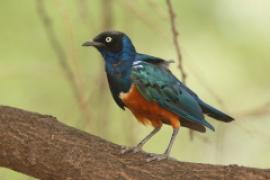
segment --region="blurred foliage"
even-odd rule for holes
[[[70,84],[63,71],[47,37],[42,21],[37,12],[37,0],[21,1],[13,1],[1,0],[0,5],[1,39],[0,50],[0,77],[1,83],[0,94],[1,104],[18,107],[29,110],[53,115],[71,126],[80,128],[119,144],[131,145],[136,143],[150,131],[151,127],[146,128],[138,124],[128,111],[124,112],[115,105],[110,95],[103,70],[103,63],[100,56],[96,50],[83,48],[79,45],[86,40],[93,37],[98,33],[108,27],[126,32],[133,40],[138,51],[169,59],[176,59],[176,55],[173,47],[167,9],[165,0],[112,0],[110,18],[104,18],[106,10],[109,6],[103,4],[107,1],[89,0],[53,0],[45,1],[45,6],[58,39],[66,54],[68,62],[74,73],[81,83],[86,100],[90,107],[91,119],[86,120],[83,115]],[[216,133],[208,132],[204,134],[196,133],[194,141],[190,141],[187,129],[183,127],[171,155],[182,161],[224,164],[230,163],[263,168],[269,168],[270,164],[269,142],[270,138],[269,127],[270,127],[269,114],[263,112],[260,116],[254,116],[247,114],[250,109],[256,112],[256,108],[270,101],[270,85],[269,81],[270,69],[270,38],[269,34],[270,26],[270,2],[263,0],[231,0],[221,1],[173,0],[174,8],[177,15],[177,27],[180,34],[180,42],[183,54],[184,67],[188,75],[187,84],[208,102],[236,116],[237,120],[230,124],[223,124],[210,120],[216,127]],[[165,128],[144,147],[146,151],[161,153],[167,145],[171,132],[170,126]],[[6,169],[0,169],[0,179],[32,179],[25,176]],[[218,104],[212,93],[206,87],[210,88],[222,100],[224,105]],[[170,67],[180,77],[176,64]]]

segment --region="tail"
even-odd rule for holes
[[[230,122],[234,120],[235,119],[230,116],[211,106],[202,101],[203,100],[198,99],[198,102],[200,106],[201,107],[203,112],[209,116],[217,120],[219,120],[225,122]]]

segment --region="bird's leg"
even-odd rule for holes
[[[143,145],[155,135],[161,128],[162,127],[157,127],[159,128],[156,128],[142,140],[135,146],[133,147],[126,147],[121,150],[121,154],[124,154],[130,152],[136,153],[142,150]]]
[[[165,154],[155,154],[151,156],[153,157],[148,158],[147,161],[148,162],[157,160],[158,161],[165,159],[167,159],[169,156],[171,151],[172,145],[173,147],[174,142],[179,130],[179,128],[174,128],[173,131],[170,141],[170,142],[165,152],[163,153]]]

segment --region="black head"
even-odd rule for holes
[[[127,35],[124,34],[124,33],[117,31],[105,31],[107,32],[103,32],[96,36],[92,41],[88,41],[82,44],[82,46],[93,46],[100,50],[105,50],[116,53],[121,51],[123,46],[122,42],[122,38]]]

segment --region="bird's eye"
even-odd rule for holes
[[[112,37],[109,36],[105,38],[105,40],[108,44],[109,43],[112,41]]]

